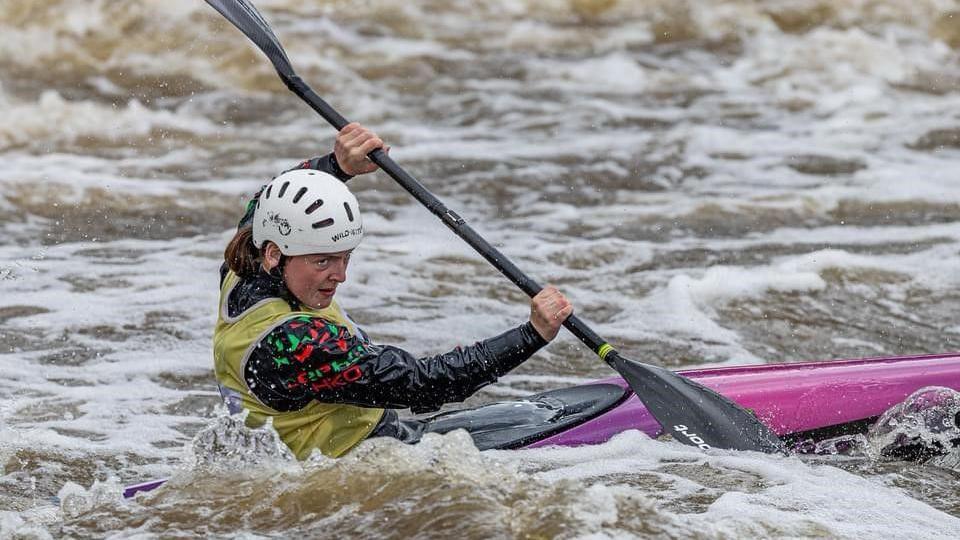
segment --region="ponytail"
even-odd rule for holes
[[[258,273],[261,265],[260,260],[260,252],[253,242],[253,234],[251,226],[246,226],[239,229],[227,246],[224,252],[224,258],[225,262],[231,271],[241,277],[252,277]]]

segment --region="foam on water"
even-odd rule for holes
[[[0,124],[0,150],[25,146],[35,141],[43,140],[46,145],[63,145],[87,138],[104,137],[110,142],[123,141],[130,144],[130,138],[145,138],[155,131],[182,131],[198,136],[209,136],[216,133],[216,128],[209,123],[181,117],[165,111],[152,111],[134,99],[122,108],[104,106],[87,101],[68,102],[55,91],[47,91],[42,94],[36,103],[28,103],[9,107]]]
[[[948,538],[960,531],[960,521],[917,501],[905,500],[900,493],[877,482],[856,476],[831,466],[806,464],[799,459],[713,451],[706,455],[681,445],[658,443],[637,432],[625,432],[600,447],[526,450],[508,455],[540,470],[536,475],[539,479],[593,482],[617,493],[620,482],[629,485],[631,478],[655,478],[670,488],[656,492],[661,508],[680,509],[676,517],[685,529],[709,538],[753,536],[790,537],[831,536],[852,537],[895,532],[914,538]]]

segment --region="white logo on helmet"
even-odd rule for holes
[[[337,242],[353,236],[362,235],[363,231],[362,226],[357,228],[347,229],[331,237],[331,242]]]
[[[271,223],[275,225],[279,234],[283,236],[289,236],[292,231],[289,221],[278,214],[271,212],[270,211],[262,223],[264,227]]]

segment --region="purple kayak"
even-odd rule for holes
[[[782,364],[770,364],[686,370],[678,373],[714,390],[748,409],[788,443],[814,442],[835,436],[863,432],[883,413],[919,389],[934,386],[960,391],[960,354],[929,355]],[[652,437],[661,436],[662,428],[622,378],[616,377],[587,384],[546,392],[515,400],[488,404],[476,408],[442,413],[427,419],[427,432],[443,433],[456,429],[467,429],[479,449],[505,449],[599,444],[624,431],[639,430]],[[156,480],[126,487],[124,497],[159,487],[165,480]]]
[[[960,354],[933,355],[725,367],[682,371],[678,373],[714,390],[752,411],[780,437],[796,440],[807,436],[815,440],[828,435],[860,431],[884,412],[920,388],[936,385],[960,391]],[[654,438],[660,435],[661,427],[638,398],[631,394],[623,403],[586,422],[528,445],[534,447],[553,445],[571,446],[603,443],[614,435],[628,429],[639,429]],[[602,382],[616,384],[628,389],[625,380],[614,378]]]

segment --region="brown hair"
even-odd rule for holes
[[[241,277],[252,277],[258,273],[261,265],[260,260],[260,251],[255,245],[253,241],[253,234],[251,225],[240,228],[228,244],[224,252],[224,259],[229,269]]]

